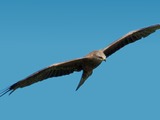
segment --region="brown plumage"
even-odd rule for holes
[[[117,40],[113,43],[107,47],[103,50],[105,55],[107,56],[105,57],[107,57],[119,50],[121,48],[128,44],[129,44],[141,39],[142,38],[146,37],[154,32],[158,29],[160,29],[160,25],[158,24],[156,25],[155,25],[144,28],[130,32],[124,36]]]
[[[65,62],[54,64],[37,72],[36,72],[29,76],[23,79],[12,85],[8,88],[0,93],[0,96],[2,96],[8,92],[10,91],[10,94],[16,90],[16,89],[25,87],[37,82],[53,77],[63,76],[64,75],[68,75],[74,72],[76,72],[83,71],[81,79],[76,89],[77,91],[81,86],[87,79],[92,73],[94,69],[100,65],[102,61],[105,61],[107,57],[108,57],[126,45],[130,43],[132,43],[142,38],[146,37],[157,30],[158,29],[160,29],[160,25],[158,24],[156,25],[150,26],[142,29],[131,32],[130,32],[110,45],[107,47],[101,50],[94,51],[85,56],[85,57]]]

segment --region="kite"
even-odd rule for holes
[[[53,64],[39,71],[34,73],[27,77],[15,83],[0,93],[0,97],[4,95],[9,92],[10,92],[9,95],[19,88],[22,88],[33,84],[37,82],[42,81],[49,78],[61,76],[66,75],[68,75],[74,72],[78,72],[83,71],[82,74],[82,76],[78,85],[76,89],[77,90],[80,88],[87,79],[88,77],[92,75],[94,69],[97,67],[111,55],[126,45],[129,44],[146,37],[154,32],[159,29],[160,29],[160,24],[156,24],[158,25],[154,25],[137,30],[130,32],[124,36],[114,42],[105,48],[103,49],[93,51],[87,55],[81,58],[76,59],[69,61]]]

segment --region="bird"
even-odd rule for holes
[[[53,64],[43,69],[38,71],[23,79],[13,84],[6,89],[1,92],[0,93],[0,97],[1,97],[7,93],[9,92],[9,95],[19,88],[27,87],[28,86],[38,82],[41,81],[45,80],[49,78],[62,76],[72,74],[70,73],[78,72],[82,71],[82,75],[80,81],[77,86],[76,91],[79,89],[92,74],[94,69],[98,67],[103,61],[107,61],[105,60],[114,53],[125,46],[136,41],[146,37],[153,33],[157,30],[160,29],[160,24],[155,24],[157,25],[153,25],[136,30],[130,32],[120,38],[108,46],[104,48],[99,50],[95,50],[86,55],[86,56],[68,61]]]

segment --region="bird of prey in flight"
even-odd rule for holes
[[[78,90],[92,73],[95,68],[99,66],[102,62],[102,61],[106,61],[106,57],[107,58],[114,53],[126,45],[134,42],[142,38],[144,38],[151,34],[157,30],[160,29],[160,24],[155,24],[157,25],[154,25],[137,30],[130,32],[114,42],[105,48],[103,49],[93,51],[87,55],[81,58],[75,59],[70,61],[60,62],[62,63],[53,64],[39,71],[34,73],[27,77],[15,83],[0,93],[0,97],[9,92],[11,92],[8,94],[10,94],[16,90],[16,89],[25,87],[37,82],[50,78],[55,77],[66,75],[68,75],[74,72],[78,72],[83,71],[82,76],[76,90]]]

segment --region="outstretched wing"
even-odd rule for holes
[[[74,72],[74,71],[78,71],[77,72],[82,70],[83,68],[83,64],[87,58],[80,58],[82,59],[77,59],[66,62],[58,63],[59,64],[54,64],[33,74],[22,80],[12,85],[8,88],[2,92],[0,93],[0,97],[4,95],[5,94],[10,91],[10,94],[18,88],[22,88],[30,85],[37,82],[44,80],[48,78],[61,76],[70,74]]]
[[[144,28],[142,28],[142,29],[130,32],[124,36],[113,43],[104,49],[103,50],[103,51],[106,56],[107,57],[114,53],[126,45],[134,42],[142,38],[146,37],[154,32],[158,29],[160,29],[160,24],[155,25]]]

